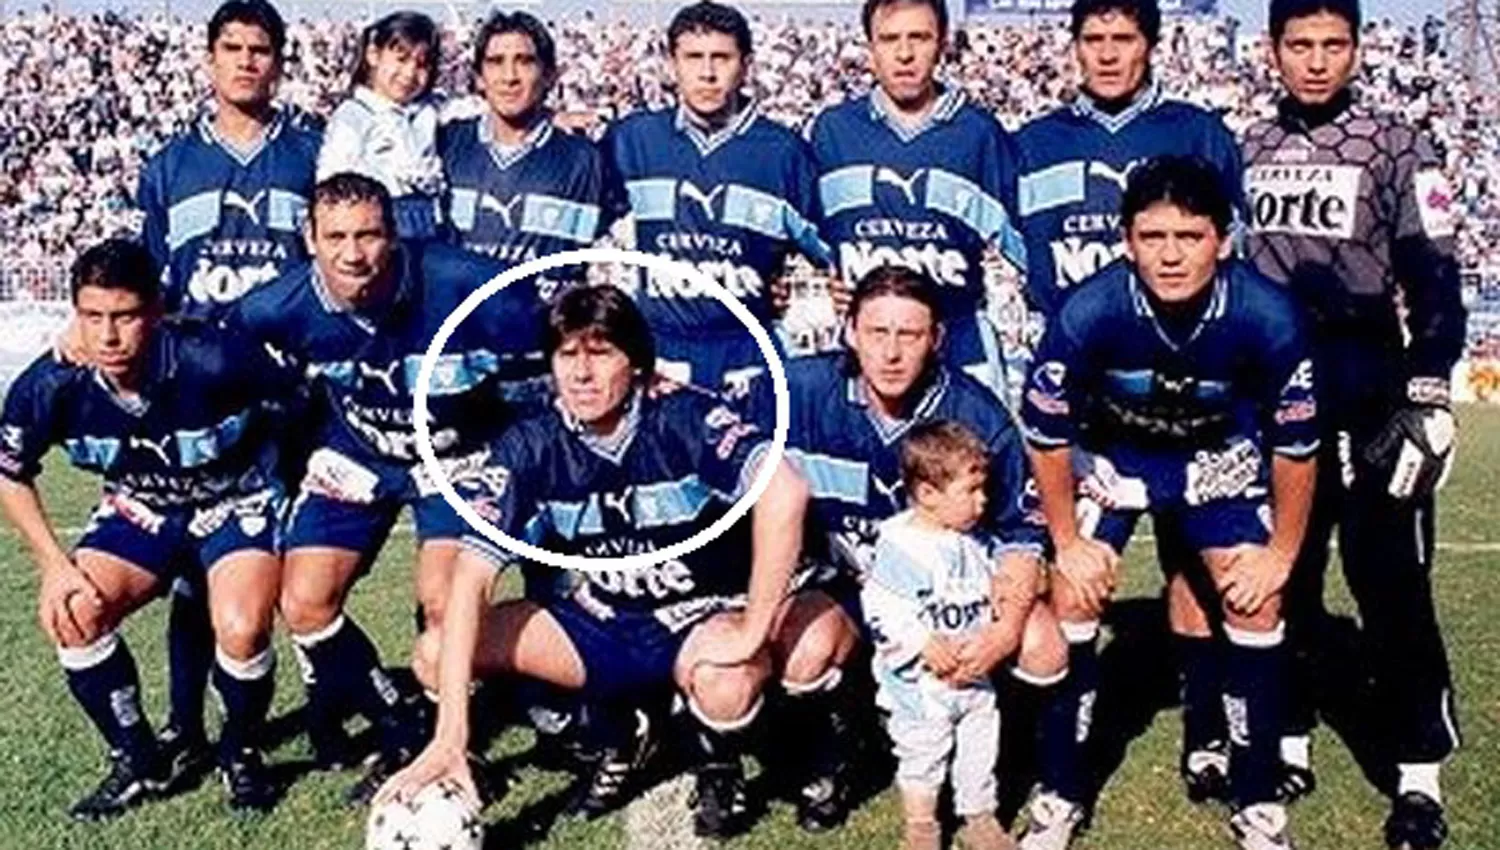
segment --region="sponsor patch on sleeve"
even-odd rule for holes
[[[1456,230],[1456,198],[1445,176],[1438,169],[1423,169],[1414,176],[1414,192],[1423,230],[1430,239],[1452,238]]]

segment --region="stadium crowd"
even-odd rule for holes
[[[15,268],[62,267],[81,247],[137,227],[133,195],[142,162],[200,109],[202,22],[163,17],[71,16],[45,10],[14,13],[0,27],[0,227],[7,249],[0,261],[13,296],[42,295],[34,289],[60,283],[44,275],[17,276]],[[1500,126],[1477,118],[1500,110],[1500,104],[1469,91],[1444,53],[1436,26],[1417,31],[1372,21],[1365,38],[1363,96],[1382,107],[1402,111],[1441,144],[1462,208],[1461,244],[1464,267],[1471,272],[1500,268],[1500,144]],[[608,120],[643,106],[660,107],[670,99],[661,29],[585,16],[555,22],[562,75],[553,97],[559,110]],[[967,23],[947,67],[951,78],[992,109],[1010,130],[1068,96],[1075,71],[1066,63],[1068,34],[1062,23]],[[821,108],[870,87],[858,22],[804,23],[781,19],[755,21],[757,54],[751,81],[770,118],[798,127]],[[1158,69],[1169,92],[1222,111],[1236,133],[1272,110],[1277,90],[1258,38],[1246,38],[1231,18],[1173,20],[1159,52]],[[325,116],[345,93],[359,24],[326,19],[292,23],[282,99]],[[445,111],[454,116],[477,113],[479,100],[470,96],[466,55],[455,46],[470,44],[478,22],[466,21],[444,31],[445,52],[439,90],[454,94]]]

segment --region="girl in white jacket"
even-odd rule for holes
[[[398,236],[408,239],[431,239],[438,235],[444,179],[437,147],[439,104],[433,93],[439,60],[440,42],[437,27],[429,17],[415,12],[396,12],[382,18],[363,31],[351,96],[337,107],[329,120],[316,171],[319,180],[340,172],[357,172],[381,181],[393,197]]]

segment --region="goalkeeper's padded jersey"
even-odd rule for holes
[[[1392,116],[1373,113],[1348,93],[1319,110],[1284,102],[1274,119],[1252,126],[1244,138],[1245,184],[1251,210],[1248,256],[1262,273],[1289,286],[1312,317],[1322,387],[1333,396],[1323,413],[1355,417],[1404,397],[1413,378],[1418,387],[1446,381],[1462,350],[1466,324],[1454,254],[1455,202],[1435,150],[1421,134]]]

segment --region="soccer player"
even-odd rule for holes
[[[988,248],[997,248],[1004,259],[1019,270],[1026,269],[1025,246],[1012,221],[1015,163],[1014,143],[998,122],[957,88],[943,87],[935,75],[949,35],[947,5],[941,0],[866,0],[861,16],[877,86],[869,95],[851,99],[817,116],[808,131],[817,163],[822,235],[833,247],[843,279],[851,284],[878,266],[896,264],[919,270],[939,284],[946,360],[1003,394],[1000,342],[985,314],[984,256]]]
[[[422,741],[411,711],[383,672],[374,645],[342,607],[353,582],[373,564],[402,506],[412,507],[419,545],[416,592],[428,624],[440,623],[450,573],[466,523],[443,501],[418,457],[412,425],[414,387],[422,356],[439,326],[469,293],[501,270],[495,263],[442,244],[397,244],[389,195],[375,179],[345,172],[316,185],[306,234],[314,259],[242,300],[232,322],[301,370],[311,386],[317,434],[287,523],[281,611],[309,678],[309,724],[319,761],[331,766],[341,761],[338,719],[343,705],[352,705],[380,728],[380,757],[347,797],[351,803],[363,803],[393,769],[408,760]],[[539,302],[533,289],[517,285],[501,291],[460,327],[439,361],[430,390],[433,446],[454,480],[475,472],[483,443],[503,422],[511,401],[524,405],[525,377],[538,371]]]
[[[1457,747],[1451,675],[1431,593],[1436,488],[1452,455],[1455,427],[1450,408],[1449,377],[1465,343],[1465,320],[1454,253],[1453,196],[1431,143],[1397,115],[1378,114],[1360,103],[1350,88],[1358,62],[1361,15],[1357,0],[1278,0],[1269,6],[1274,65],[1287,92],[1275,118],[1252,127],[1245,136],[1246,185],[1252,210],[1249,256],[1262,272],[1284,284],[1312,316],[1323,426],[1323,460],[1313,521],[1288,594],[1296,656],[1316,655],[1329,539],[1337,525],[1344,573],[1356,601],[1374,677],[1375,738],[1387,742],[1399,775],[1385,832],[1391,847],[1436,848],[1447,837],[1439,780],[1440,765]],[[1313,790],[1307,741],[1313,721],[1314,666],[1304,668],[1284,749],[1286,797],[1295,798]]]
[[[206,113],[148,160],[141,174],[137,198],[143,213],[143,240],[163,273],[166,310],[216,321],[239,298],[307,258],[301,230],[312,186],[321,133],[305,115],[273,102],[286,42],[284,22],[275,8],[263,0],[229,0],[220,5],[208,23],[206,65],[213,92]],[[210,621],[192,573],[174,584],[169,621],[171,717],[161,736],[179,774],[191,774],[210,755],[203,729],[204,692],[212,662]],[[282,460],[290,468],[299,463],[294,451]]]
[[[946,336],[939,286],[923,273],[900,266],[881,266],[867,274],[854,288],[845,333],[849,351],[793,360],[786,369],[792,403],[787,453],[811,489],[807,572],[774,640],[773,654],[787,699],[786,727],[799,730],[797,748],[805,763],[797,800],[799,823],[808,830],[830,829],[848,815],[848,752],[858,744],[856,722],[870,711],[857,697],[855,673],[846,669],[864,639],[860,589],[871,568],[880,523],[910,506],[900,471],[900,443],[914,425],[940,418],[958,422],[979,436],[989,456],[987,509],[978,529],[1003,543],[1002,550],[1022,559],[1033,588],[1038,578],[1044,525],[1030,492],[1030,477],[1022,439],[1002,401],[975,379],[940,362],[938,354]],[[1057,684],[1064,676],[1065,647],[1045,605],[1032,608],[1014,675],[1042,688]],[[1012,652],[1001,635],[971,642],[961,660],[987,671]],[[770,422],[770,382],[762,378],[753,389],[750,404],[756,422]]]
[[[272,423],[291,403],[296,381],[248,340],[227,336],[200,322],[164,320],[157,267],[139,243],[111,239],[84,252],[74,264],[70,291],[89,366],[66,365],[47,355],[37,360],[11,385],[0,422],[0,507],[25,541],[41,572],[39,618],[65,672],[70,690],[110,747],[111,770],[97,788],[70,808],[70,816],[84,821],[112,817],[167,787],[172,771],[143,711],[137,667],[117,628],[126,618],[164,591],[180,568],[202,571],[213,622],[214,683],[226,708],[218,752],[230,807],[236,810],[267,811],[277,794],[257,748],[274,687],[274,655],[270,640],[281,572],[274,542],[282,493],[276,479]],[[61,444],[75,466],[103,477],[103,494],[82,537],[70,553],[59,542],[34,484],[46,452]]]
[[[1026,392],[1023,411],[1041,498],[1057,555],[1050,600],[1069,638],[1070,678],[1044,720],[1062,728],[1045,739],[1042,755],[1043,788],[1031,805],[1024,850],[1060,850],[1067,845],[1091,794],[1078,730],[1087,730],[1099,669],[1093,651],[1100,618],[1117,582],[1119,557],[1143,513],[1202,558],[1228,641],[1217,647],[1225,674],[1224,701],[1232,749],[1229,765],[1234,834],[1245,850],[1289,848],[1285,811],[1277,797],[1277,751],[1285,690],[1281,593],[1305,531],[1316,473],[1317,434],[1312,362],[1296,305],[1278,285],[1229,257],[1233,211],[1213,168],[1197,159],[1163,156],[1135,170],[1120,211],[1127,242],[1127,262],[1112,265],[1082,284],[1049,321]]]
[[[770,285],[782,275],[788,255],[795,250],[824,265],[829,257],[812,223],[816,218],[816,174],[806,143],[789,130],[760,115],[757,105],[741,93],[752,54],[750,26],[739,10],[707,0],[680,9],[669,26],[667,48],[678,93],[677,107],[629,116],[608,131],[603,144],[609,170],[609,217],[631,216],[637,248],[691,264],[740,299],[766,328],[772,327],[773,309]],[[680,381],[741,396],[752,378],[764,371],[764,359],[752,336],[730,310],[687,278],[644,272],[636,297],[657,338],[659,372]]]
[[[1151,55],[1160,38],[1161,14],[1156,0],[1076,0],[1071,11],[1073,49],[1081,73],[1080,90],[1073,102],[1028,123],[1017,135],[1020,163],[1017,223],[1025,236],[1030,266],[1025,279],[1031,311],[1024,348],[1033,348],[1047,317],[1056,313],[1074,286],[1125,254],[1119,206],[1130,174],[1148,159],[1166,154],[1193,155],[1209,163],[1237,209],[1241,202],[1241,167],[1237,143],[1218,117],[1197,107],[1165,97],[1151,66]],[[1227,770],[1219,672],[1212,662],[1211,634],[1186,582],[1184,569],[1197,555],[1169,537],[1157,536],[1159,558],[1169,577],[1169,614],[1183,680],[1184,738],[1180,768],[1191,800],[1223,797]],[[1025,384],[1030,358],[1023,355],[1010,378],[1012,385]]]
[[[484,97],[487,111],[478,117],[446,126],[440,136],[441,155],[448,185],[447,216],[462,247],[515,264],[592,244],[600,228],[604,170],[599,150],[586,139],[556,130],[544,102],[558,72],[555,42],[541,22],[527,12],[496,12],[485,22],[476,39],[472,66],[476,90]],[[544,298],[553,298],[561,272],[554,271],[538,284]]]
[[[761,709],[760,687],[771,671],[767,644],[799,554],[800,537],[785,530],[800,527],[807,502],[806,484],[783,463],[754,507],[751,520],[685,556],[642,570],[590,572],[575,594],[543,604],[521,599],[490,608],[487,595],[497,569],[516,559],[476,533],[466,535],[441,633],[428,632],[416,656],[419,677],[441,695],[436,736],[422,755],[381,793],[399,798],[448,775],[475,790],[467,760],[470,677],[514,672],[585,694],[602,709],[589,726],[605,750],[592,783],[610,785],[620,749],[632,746],[630,725],[640,693],[674,685],[685,697],[701,762],[698,767],[695,824],[699,834],[725,836],[744,825],[736,738]],[[715,394],[654,378],[654,342],[651,330],[628,295],[612,286],[571,289],[554,305],[547,322],[546,349],[557,394],[553,409],[515,425],[493,443],[482,472],[464,491],[474,508],[508,534],[556,552],[593,557],[640,554],[686,539],[719,519],[760,474],[769,445],[768,433],[743,421]],[[613,793],[596,798],[601,803],[619,801]]]

